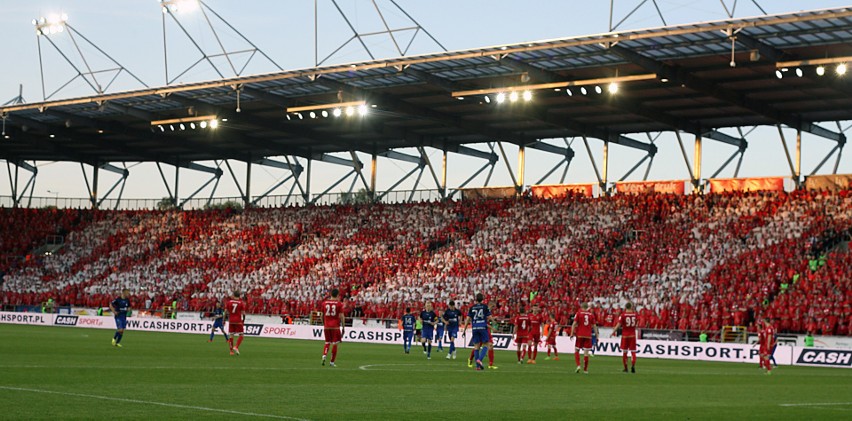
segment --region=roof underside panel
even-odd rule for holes
[[[0,142],[0,159],[98,162],[245,159],[284,154],[314,156],[318,153],[357,151],[373,152],[420,145],[447,148],[471,142],[500,141],[527,143],[546,138],[581,135],[604,138],[625,134],[668,130],[703,131],[725,127],[852,120],[852,83],[831,73],[819,78],[812,67],[803,67],[801,78],[791,67],[777,79],[775,62],[768,55],[787,61],[852,56],[852,8],[835,9],[562,39],[260,75],[2,108],[9,138]],[[450,95],[454,91],[477,89],[489,90],[558,81],[568,82],[660,72],[656,79],[623,82],[615,95],[604,86],[587,85],[585,95],[579,87],[537,89],[531,102],[497,104],[495,93],[466,95],[463,99]],[[334,117],[333,111],[295,114],[286,112],[286,107],[330,104],[366,99],[370,114]],[[221,121],[217,130],[193,128],[187,118],[213,115]],[[741,36],[734,44],[736,67],[729,66],[732,45],[727,30]],[[159,120],[176,120],[170,124],[151,124]]]

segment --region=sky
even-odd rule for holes
[[[162,14],[157,0],[0,0],[0,37],[3,41],[4,64],[0,67],[0,104],[17,96],[21,84],[26,102],[37,102],[43,99],[37,39],[31,20],[45,15],[68,14],[68,23],[149,86],[165,85]],[[396,0],[399,4],[449,51],[608,32],[609,1],[476,0]],[[286,70],[312,67],[353,35],[329,0],[318,0],[318,44],[314,46],[314,0],[204,0],[208,5]],[[777,128],[758,128],[748,136],[749,145],[739,176],[781,176],[790,175]],[[80,164],[40,162],[33,196],[49,199],[88,196]],[[656,0],[668,25],[728,18],[720,0]],[[116,163],[131,168],[123,198],[161,198],[168,195],[154,164]],[[660,149],[648,179],[664,180],[689,178],[674,135],[666,132],[655,141]],[[175,77],[200,57],[173,22],[167,22],[166,29],[170,79]],[[378,31],[382,26],[371,0],[337,0],[359,33]],[[42,41],[46,95],[50,94],[76,74],[54,49]],[[762,0],[758,2],[769,14],[845,6],[846,1],[818,0],[810,1]],[[567,174],[566,183],[596,182],[595,174],[581,139],[571,141],[576,155]],[[177,16],[205,51],[212,52],[218,45],[198,12],[188,11]],[[643,156],[641,152],[614,145],[610,147],[609,180],[619,179]],[[538,151],[527,150],[525,185],[535,184],[561,158]],[[831,141],[804,134],[803,139],[802,169],[807,175],[833,146]],[[448,186],[457,186],[484,164],[479,160],[449,154]],[[664,26],[650,0],[638,9],[616,29],[623,30]],[[709,175],[734,152],[734,147],[706,140],[703,149],[703,174]],[[377,190],[386,190],[414,165],[380,159],[378,166]],[[347,168],[319,163],[313,167],[312,192],[320,192],[347,172]],[[252,194],[262,193],[289,174],[277,169],[253,166]],[[367,54],[354,42],[328,58],[325,65],[369,60]],[[366,40],[377,59],[399,56],[388,36],[373,36]],[[375,0],[391,28],[407,27],[412,24],[387,0]],[[174,84],[215,79],[219,76],[203,62],[175,80]],[[184,197],[207,181],[207,175],[181,169],[180,194]],[[212,16],[223,44],[230,50],[245,49],[248,44]],[[52,95],[52,100],[92,94],[91,88],[79,79]],[[116,67],[81,40],[80,47],[93,70]],[[441,48],[422,33],[416,36],[407,55],[437,52]],[[724,1],[730,10],[736,3],[735,18],[762,14],[752,1]],[[266,73],[278,70],[273,63],[255,55],[242,74]],[[621,21],[642,0],[615,0],[614,23]],[[142,84],[122,72],[107,92],[141,88]],[[490,185],[498,187],[513,184],[503,161],[495,168]],[[236,197],[239,191],[230,176],[222,177],[215,196]],[[77,65],[82,65],[67,35],[51,37]],[[100,194],[105,193],[117,179],[117,175],[101,172]],[[517,169],[517,147],[505,145],[511,168]],[[852,173],[852,159],[848,153],[840,163],[839,173]],[[591,153],[600,161],[603,147],[600,140],[590,140]],[[0,181],[0,196],[11,195],[10,179],[4,175]],[[232,163],[238,180],[245,180],[245,163]],[[429,174],[424,174],[418,189],[436,188]],[[440,165],[441,151],[427,150],[433,163]],[[794,147],[795,131],[784,130],[790,148]],[[687,155],[692,159],[692,136],[686,136]],[[559,183],[561,169],[543,183]],[[167,179],[174,180],[174,168],[163,166]],[[413,177],[397,189],[413,189]],[[291,184],[287,183],[273,194],[286,194]],[[470,185],[483,185],[484,173]],[[644,166],[629,179],[642,178]],[[733,176],[733,165],[720,176]],[[22,171],[20,185],[25,184],[27,173]],[[348,189],[348,181],[333,191]],[[647,142],[642,133],[631,136]],[[548,142],[564,145],[561,139]],[[200,194],[209,195],[210,186]]]

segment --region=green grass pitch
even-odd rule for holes
[[[593,357],[588,375],[574,373],[573,354],[562,350],[561,361],[546,361],[540,352],[538,365],[517,365],[514,352],[497,351],[495,363],[500,369],[477,372],[466,367],[467,349],[459,350],[459,360],[449,361],[439,352],[428,362],[419,347],[406,356],[400,346],[341,343],[337,368],[321,367],[321,342],[247,337],[241,347],[242,356],[229,356],[221,334],[210,344],[206,336],[127,331],[121,350],[110,346],[113,331],[93,329],[0,325],[0,418],[5,419],[292,419],[326,420],[507,419],[549,420],[586,418],[607,419],[852,419],[852,370],[781,366],[769,377],[754,365],[641,359],[637,362],[637,374],[622,374],[621,358]]]

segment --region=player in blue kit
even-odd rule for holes
[[[436,314],[432,309],[432,305],[430,301],[425,302],[425,309],[420,314],[419,320],[422,322],[421,343],[427,348],[426,351],[427,359],[431,359],[432,342],[437,318]]]
[[[403,339],[404,351],[407,355],[410,351],[414,334],[416,319],[411,313],[411,309],[406,307],[405,314],[402,318]]]
[[[224,309],[221,302],[218,302],[213,312],[213,318],[214,322],[212,327],[210,336],[208,342],[212,342],[214,338],[217,328],[221,331],[225,338],[226,342],[229,340],[228,336],[224,328]]]
[[[442,344],[445,331],[446,324],[444,321],[443,317],[439,315],[436,320],[435,329],[435,339],[438,347],[437,352],[443,352],[443,348]]]
[[[472,327],[472,343],[474,348],[476,367],[478,371],[483,370],[482,359],[487,355],[488,349],[488,343],[490,342],[489,331],[489,324],[491,320],[491,312],[487,305],[483,304],[484,297],[482,293],[477,293],[475,297],[476,304],[471,307],[467,315],[465,325]]]
[[[446,326],[447,339],[449,343],[449,351],[446,358],[449,359],[455,359],[456,357],[455,339],[458,337],[459,325],[461,318],[461,311],[456,308],[454,300],[448,303],[448,309],[443,312],[442,319]]]
[[[124,331],[127,325],[127,315],[130,310],[129,293],[129,289],[123,289],[120,296],[112,301],[110,304],[110,309],[114,316],[116,325],[116,330],[111,344],[115,347],[123,347],[120,343],[123,337]]]

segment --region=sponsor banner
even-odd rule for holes
[[[821,190],[835,192],[852,189],[852,174],[847,174],[843,175],[818,175],[808,176],[805,181],[805,188],[809,190]]]
[[[579,194],[592,198],[595,184],[560,184],[558,185],[539,185],[531,186],[530,190],[533,197],[546,199],[551,198],[565,198],[570,193]]]
[[[795,365],[852,368],[852,351],[848,350],[814,349],[815,348],[798,348],[796,357],[794,361]]]
[[[5,312],[0,312],[0,323],[15,324],[42,325],[50,325],[54,323],[54,314],[33,313]]]
[[[681,195],[685,194],[685,180],[675,180],[673,181],[650,181],[628,182],[615,182],[616,192],[626,194],[653,193],[676,194]]]
[[[484,187],[482,188],[469,188],[461,189],[463,196],[463,200],[478,199],[507,198],[515,197],[517,193],[516,187]]]
[[[740,191],[744,192],[755,191],[784,191],[784,177],[767,177],[765,178],[722,179],[712,179],[708,180],[711,192]]]
[[[68,315],[56,315],[54,318],[54,325],[69,326],[76,326],[78,321],[78,316]]]

